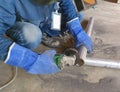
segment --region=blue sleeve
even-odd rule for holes
[[[12,43],[10,40],[5,37],[5,34],[6,30],[10,28],[15,22],[16,18],[15,14],[15,10],[14,6],[12,2],[14,1],[12,0],[0,0],[0,62],[1,60],[4,61],[7,55],[9,47]]]
[[[64,17],[65,16],[67,19],[67,21],[69,21],[77,17],[77,12],[76,8],[74,4],[74,1],[72,0],[59,0],[60,4],[59,4],[62,11]]]

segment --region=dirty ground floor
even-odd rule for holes
[[[18,69],[18,73],[17,77],[13,83],[7,87],[1,90],[0,91],[1,92],[120,92],[120,86],[119,88],[120,82],[120,70],[118,69],[112,69],[96,67],[86,66],[78,67],[74,66],[72,67],[68,67],[58,73],[50,75],[34,75],[28,74],[24,71],[22,69]],[[94,50],[92,54],[87,57],[92,57],[103,58],[107,59],[120,60],[120,37],[119,39],[120,33],[120,26],[119,28],[120,22],[120,4],[113,3],[107,2],[100,0],[98,0],[98,4],[93,8],[88,9],[83,12],[84,14],[84,18],[88,20],[90,16],[94,17],[95,21],[94,25],[93,30],[92,38],[94,42]],[[13,72],[11,71],[14,69],[9,66],[2,63],[0,63],[0,86],[1,86],[8,81],[12,76]],[[38,49],[39,51],[40,49],[41,45]]]

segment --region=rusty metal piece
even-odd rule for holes
[[[82,61],[81,60],[79,57],[79,54],[77,50],[74,48],[69,48],[65,50],[64,53],[66,56],[71,56],[75,55],[76,57],[75,65],[77,65],[81,66],[85,63]]]

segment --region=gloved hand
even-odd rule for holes
[[[83,29],[81,25],[80,26],[80,22],[78,18],[76,18],[72,20],[67,23],[68,28],[73,36],[74,36],[76,42],[75,45],[76,48],[81,46],[85,46],[88,50],[89,53],[91,53],[93,49],[93,44],[91,39],[86,33]]]
[[[50,74],[55,73],[60,71],[60,70],[56,64],[55,63],[53,57],[54,59],[54,55],[57,53],[53,50],[50,50],[46,51],[43,53],[39,55],[38,56],[37,60],[36,61],[30,68],[27,72],[29,73],[36,74]]]
[[[35,74],[49,74],[59,72],[60,70],[54,62],[54,59],[53,58],[56,53],[54,50],[50,50],[43,52],[45,53],[38,54],[28,49],[18,45],[18,44],[13,43],[10,48],[9,53],[8,51],[8,55],[5,61],[5,63],[10,64],[8,65],[16,66],[22,68],[28,72],[28,73]]]

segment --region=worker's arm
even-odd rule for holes
[[[10,40],[6,39],[5,34],[6,30],[10,28],[14,23],[16,19],[15,15],[15,11],[14,10],[13,5],[9,5],[12,4],[7,2],[9,1],[5,0],[0,0],[0,60],[4,61],[7,55],[7,53],[9,49],[8,49],[12,43]]]
[[[73,0],[59,0],[61,9],[62,9],[63,15],[64,16],[66,17],[68,22],[67,23],[68,29],[69,29],[71,33],[74,37],[76,39],[76,43],[75,46],[78,47],[84,45],[82,46],[86,46],[89,52],[92,52],[92,46],[93,48],[92,43],[92,42],[90,38],[83,29],[81,25],[78,17],[77,16],[77,12],[75,6],[73,2]]]
[[[57,0],[61,3],[59,4],[62,11],[63,12],[63,16],[65,16],[67,20],[68,21],[69,21],[77,17],[77,12],[75,6],[73,2],[73,0]]]
[[[8,29],[12,26],[13,26],[16,20],[14,3],[11,2],[15,0],[0,0],[0,61],[4,61],[4,63],[14,66],[19,67],[25,70],[30,73],[35,74],[47,74],[54,73],[60,71],[60,70],[54,62],[54,55],[57,53],[53,50],[50,50],[40,54],[34,52],[29,49],[23,47],[15,43],[10,40],[7,39],[4,35],[7,29]]]
[[[15,0],[0,0],[0,61],[4,61],[4,63],[14,66],[19,67],[23,69],[27,72],[33,74],[48,74],[55,73],[61,70],[62,67],[68,64],[71,65],[72,62],[72,66],[73,65],[75,61],[74,57],[68,57],[67,62],[69,63],[66,63],[66,56],[64,55],[56,55],[56,51],[54,50],[48,50],[42,53],[38,53],[31,51],[31,50],[21,46],[12,41],[7,39],[4,35],[7,29],[8,29],[12,26],[13,26],[16,20],[16,13],[14,9],[15,9],[14,4],[11,2]],[[68,62],[69,61],[71,62]]]

